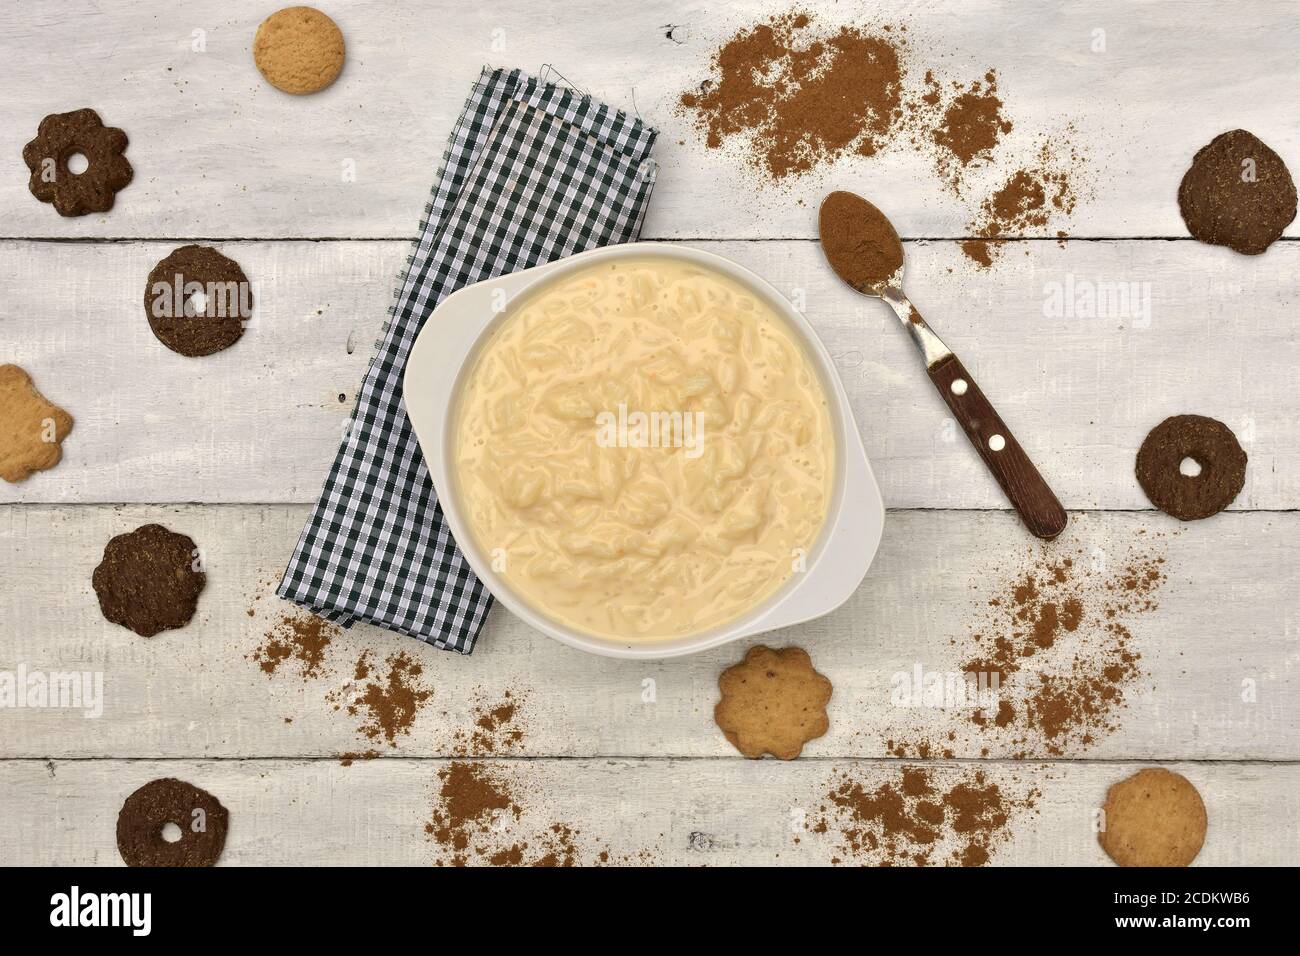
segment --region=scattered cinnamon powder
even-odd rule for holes
[[[832,778],[811,828],[817,834],[833,833],[836,840],[833,862],[866,865],[944,865],[979,866],[987,862],[994,848],[1007,838],[1012,814],[1033,809],[1041,793],[1037,789],[1021,788],[1015,780],[994,781],[985,770],[965,767],[956,770],[955,783],[949,771],[911,765],[889,773],[882,782],[869,781],[855,771],[838,771]],[[1020,789],[1016,796],[1007,792],[1008,785]]]
[[[1052,223],[1072,215],[1079,198],[1074,172],[1080,158],[1067,143],[1045,140],[1039,146],[1034,162],[1014,171],[982,204],[969,226],[978,239],[961,242],[962,251],[974,262],[986,268],[1002,251],[1001,239],[1044,232]]]
[[[820,25],[810,13],[794,10],[738,30],[713,54],[709,78],[679,97],[678,112],[695,123],[709,149],[731,148],[769,184],[812,172],[847,156],[869,157],[895,146],[930,156],[936,177],[947,191],[964,198],[972,171],[997,163],[1010,169],[993,193],[977,197],[971,220],[972,237],[961,242],[961,249],[975,265],[989,268],[1001,253],[1003,237],[1038,232],[1071,214],[1082,193],[1077,177],[1084,160],[1072,143],[1077,137],[1073,125],[1049,136],[1040,133],[1028,156],[1022,147],[1018,158],[997,149],[1015,127],[1002,98],[997,70],[989,68],[979,80],[940,79],[935,68],[916,65],[923,52],[913,48],[906,26]],[[909,75],[923,74],[920,84],[909,85]]]
[[[537,827],[528,826],[529,809],[523,804],[530,788],[520,784],[516,773],[500,765],[474,760],[453,760],[437,774],[440,781],[432,814],[424,830],[437,849],[436,865],[466,866],[471,865],[557,867],[605,864],[613,859],[608,849],[590,850],[584,846],[581,831],[565,822],[554,822]],[[644,854],[637,854],[627,859],[644,859]]]
[[[378,751],[371,749],[361,752],[346,752],[339,755],[339,759],[340,765],[347,767],[352,765],[355,760],[373,760],[380,756]]]
[[[284,612],[263,638],[262,642],[249,656],[268,676],[276,674],[282,665],[290,661],[295,661],[304,680],[320,676],[325,660],[325,653],[333,638],[341,632],[338,627],[313,614],[300,611]]]
[[[991,267],[996,258],[1001,254],[1002,241],[996,240],[963,240],[958,244],[965,255],[981,267]]]
[[[404,651],[397,651],[386,657],[387,675],[380,674],[373,666],[367,650],[362,652],[355,665],[352,683],[327,695],[327,699],[352,716],[361,716],[358,732],[371,741],[384,741],[395,748],[397,736],[409,734],[420,709],[431,699],[433,691],[422,682],[423,666]]]
[[[938,746],[933,733],[917,735],[893,730],[885,744],[893,755],[924,757],[961,750],[987,756],[990,749],[979,741],[990,738],[1014,757],[1059,756],[1081,752],[1115,730],[1131,689],[1143,677],[1132,628],[1137,619],[1157,609],[1155,594],[1165,579],[1163,550],[1155,536],[1140,535],[1133,542],[1117,567],[1095,566],[1081,547],[1072,552],[1057,545],[1032,546],[1025,564],[1003,580],[981,604],[967,642],[954,641],[961,655],[956,669],[994,689],[996,702],[975,701],[980,706],[944,712],[953,725]]]
[[[472,848],[480,835],[489,837],[504,822],[517,821],[522,811],[511,795],[505,782],[487,765],[476,762],[454,761],[439,772],[440,786],[437,804],[424,830],[439,846],[448,852],[450,865],[463,866],[470,862]],[[488,851],[476,848],[477,855],[486,856]],[[444,865],[440,858],[437,865]]]
[[[514,752],[522,749],[525,738],[525,729],[521,722],[520,709],[524,701],[524,694],[508,690],[496,701],[478,700],[473,711],[473,727],[466,731],[456,731],[453,752],[458,756],[483,756]]]
[[[333,709],[360,718],[359,733],[373,743],[385,742],[394,748],[400,736],[409,734],[419,712],[434,695],[423,679],[423,666],[405,651],[397,651],[386,658],[381,666],[376,666],[370,648],[361,652],[352,666],[349,680],[342,686],[326,693],[325,700]],[[282,614],[255,650],[248,655],[269,676],[277,675],[289,661],[294,663],[304,683],[326,676],[327,670],[337,674],[338,664],[328,666],[327,651],[333,640],[341,635],[342,629],[314,615],[296,610]],[[380,755],[373,748],[362,751],[339,754],[340,764],[347,766],[360,759],[372,759]]]
[[[803,174],[848,155],[872,156],[889,146],[902,144],[933,155],[940,178],[958,194],[965,167],[990,159],[997,144],[1014,126],[1004,114],[994,69],[972,82],[942,81],[928,68],[920,90],[907,90],[908,61],[915,58],[903,27],[847,25],[828,29],[820,27],[810,14],[800,11],[777,15],[735,33],[712,57],[710,78],[679,98],[679,113],[692,119],[711,149],[734,142],[744,147],[747,162],[772,182]]]

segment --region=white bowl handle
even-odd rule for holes
[[[791,592],[786,599],[746,627],[747,634],[798,624],[827,614],[844,604],[857,590],[878,548],[883,532],[883,502],[856,431],[844,440],[846,473],[845,487],[856,491],[842,502],[838,517],[828,516],[831,528],[830,535],[816,565],[808,567],[803,573],[809,579]],[[873,495],[875,502],[862,500]],[[851,421],[846,427],[854,429]]]

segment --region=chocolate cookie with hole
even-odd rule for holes
[[[1160,510],[1183,521],[1199,520],[1216,514],[1231,504],[1244,486],[1247,456],[1231,430],[1221,421],[1198,415],[1181,415],[1168,418],[1150,432],[1139,450],[1136,461],[1136,476],[1147,497]]]
[[[202,357],[224,350],[239,340],[252,313],[253,298],[248,278],[238,263],[209,246],[187,245],[175,250],[159,262],[149,274],[144,297],[146,316],[154,335],[171,350],[189,357]]]
[[[214,865],[222,854],[229,826],[229,812],[213,794],[175,777],[152,780],[128,796],[119,812],[116,830],[117,845],[123,861],[130,867],[204,867]]]
[[[124,155],[129,139],[121,129],[104,126],[98,114],[92,109],[85,109],[46,116],[39,125],[36,137],[24,146],[23,157],[30,171],[29,189],[38,200],[52,204],[60,215],[70,218],[108,210],[114,205],[116,193],[132,182],[133,170]]]

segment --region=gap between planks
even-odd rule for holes
[[[420,234],[385,236],[296,236],[276,237],[236,236],[154,236],[54,237],[50,236],[0,235],[0,241],[63,244],[115,244],[165,242],[186,243],[218,242],[227,243],[352,242],[363,243],[414,242],[420,239]],[[1084,243],[1197,242],[1191,235],[1094,236],[954,235],[950,236],[900,236],[902,243],[959,242],[970,241],[1056,243]],[[711,237],[707,236],[675,237],[645,236],[633,241],[669,243],[708,242],[753,243],[782,242],[819,242],[819,238],[800,235],[771,235],[762,237]],[[1274,241],[1279,243],[1300,242],[1300,237],[1283,237]]]
[[[750,760],[741,756],[691,755],[582,754],[562,755],[492,754],[438,755],[381,754],[375,757],[353,756],[353,764],[398,763],[442,763],[472,761],[502,763],[573,762],[623,761],[640,763],[717,762],[787,765],[801,764],[922,765],[933,767],[968,765],[1020,768],[1044,768],[1056,765],[1171,765],[1175,764],[1276,767],[1300,766],[1300,759],[1162,757],[1156,758],[1117,757],[1107,758],[1080,757],[974,758],[920,758],[802,755],[793,761]],[[119,756],[107,755],[43,757],[38,756],[0,757],[0,763],[30,763],[43,764],[112,762],[123,763],[246,763],[333,763],[346,759],[344,754],[325,755],[153,756]]]

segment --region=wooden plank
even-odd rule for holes
[[[127,794],[151,779],[174,775],[211,791],[229,808],[232,819],[221,865],[427,865],[438,860],[438,848],[423,832],[435,802],[441,761],[385,759],[343,767],[331,761],[0,761],[0,804],[6,808],[6,826],[0,830],[0,862],[15,865],[121,865],[114,838],[117,812]],[[614,864],[712,865],[825,864],[836,855],[836,834],[798,832],[798,813],[813,816],[838,772],[846,769],[870,783],[896,776],[897,762],[834,764],[825,761],[655,760],[511,761],[495,764],[521,798],[524,813],[499,836],[503,842],[530,840],[556,822],[577,828],[575,861],[593,865],[605,851]],[[1300,768],[1293,764],[1194,763],[1169,765],[1196,784],[1206,804],[1210,828],[1196,865],[1289,865],[1300,855],[1300,831],[1277,823],[1300,814]],[[1110,865],[1091,826],[1108,787],[1139,769],[1135,764],[1067,763],[984,767],[1008,793],[1036,786],[1042,791],[1035,810],[1015,812],[991,862],[996,865]],[[970,765],[933,764],[936,784],[949,786],[971,770]]]
[[[302,681],[290,667],[269,678],[249,659],[285,606],[269,594],[296,540],[307,510],[301,506],[29,507],[1,509],[0,671],[101,671],[104,683],[103,715],[92,720],[71,709],[0,709],[0,757],[324,757],[376,747],[358,732],[359,720],[335,709],[326,696],[346,686],[361,651],[373,648],[375,660],[402,648],[421,663],[434,697],[394,748],[377,745],[395,756],[453,756],[474,724],[476,706],[517,695],[524,739],[511,754],[566,757],[734,757],[712,720],[717,675],[743,655],[739,645],[659,664],[584,656],[533,631],[500,607],[494,609],[475,653],[466,659],[372,627],[358,627],[334,640],[321,677]],[[1052,553],[1119,568],[1131,544],[1163,535],[1150,549],[1166,557],[1167,580],[1156,596],[1161,607],[1128,621],[1145,675],[1129,688],[1128,708],[1118,713],[1119,730],[1078,754],[1100,759],[1300,759],[1300,683],[1295,666],[1294,594],[1300,591],[1300,514],[1225,514],[1175,534],[1170,520],[1132,512],[1078,515]],[[969,636],[990,597],[1005,593],[1030,544],[1008,512],[891,512],[873,569],[849,603],[826,618],[761,639],[776,646],[803,645],[834,684],[830,732],[805,750],[812,757],[888,757],[888,740],[962,732],[950,746],[958,757],[1011,756],[1026,748],[1007,735],[974,733],[964,712],[901,709],[893,704],[891,681],[899,672],[956,670],[972,649]],[[109,537],[153,520],[191,536],[203,551],[209,579],[193,623],[145,640],[102,619],[89,580]]]
[[[0,359],[27,366],[44,392],[77,418],[62,464],[19,485],[0,484],[0,502],[313,502],[335,451],[382,323],[406,243],[223,243],[255,283],[255,319],[241,342],[215,357],[188,359],[167,351],[148,331],[142,304],[146,276],[172,243],[73,244],[0,241],[0,264],[14,278],[0,304]],[[1038,243],[1012,245],[998,266],[974,283],[954,242],[908,244],[908,286],[917,306],[962,357],[1069,509],[1150,508],[1133,475],[1134,454],[1150,428],[1170,414],[1193,412],[1222,419],[1238,434],[1252,461],[1237,509],[1300,508],[1300,451],[1292,437],[1300,403],[1293,381],[1300,354],[1291,314],[1300,272],[1300,245],[1286,245],[1250,259],[1196,244],[1150,242]],[[835,358],[889,507],[1005,508],[1002,494],[927,383],[918,358],[885,306],[856,295],[836,280],[811,242],[695,243],[749,266],[803,306]],[[1087,291],[1118,291],[1122,283],[1132,295],[1127,302],[1115,297],[1100,316],[1078,312]],[[1056,308],[1068,293],[1076,311]]]
[[[0,148],[14,158],[47,113],[91,106],[128,133],[135,180],[109,214],[66,221],[28,194],[23,174],[0,178],[3,235],[22,237],[396,237],[413,235],[452,124],[482,64],[552,67],[580,89],[638,113],[663,131],[656,153],[662,170],[646,235],[682,238],[810,237],[818,199],[832,185],[859,189],[881,202],[907,237],[969,235],[970,205],[943,192],[926,157],[901,147],[869,160],[849,160],[783,188],[759,188],[734,157],[707,149],[674,107],[679,95],[707,78],[711,53],[735,30],[788,7],[765,0],[716,5],[687,0],[620,8],[617,31],[583,29],[609,18],[602,0],[574,0],[559,17],[551,7],[517,0],[491,4],[407,4],[392,0],[358,0],[329,6],[348,40],[348,62],[338,83],[313,97],[287,97],[267,85],[254,68],[250,48],[263,9],[234,12],[222,0],[200,0],[148,14],[129,0],[70,0],[52,5],[8,4],[0,12],[0,49],[8,68],[0,99]],[[927,66],[958,82],[973,80],[995,67],[1013,129],[983,190],[1017,167],[1045,134],[1059,137],[1072,122],[1093,194],[1067,227],[1079,236],[1184,236],[1175,201],[1176,186],[1196,149],[1225,129],[1252,129],[1294,166],[1300,156],[1300,130],[1277,114],[1278,91],[1295,89],[1300,72],[1294,53],[1300,24],[1291,4],[1248,4],[1227,16],[1214,0],[1135,5],[1119,0],[1081,4],[1058,0],[1027,5],[971,0],[960,7],[895,0],[854,0],[822,15],[828,26],[849,22],[906,22],[912,40],[915,88]]]

